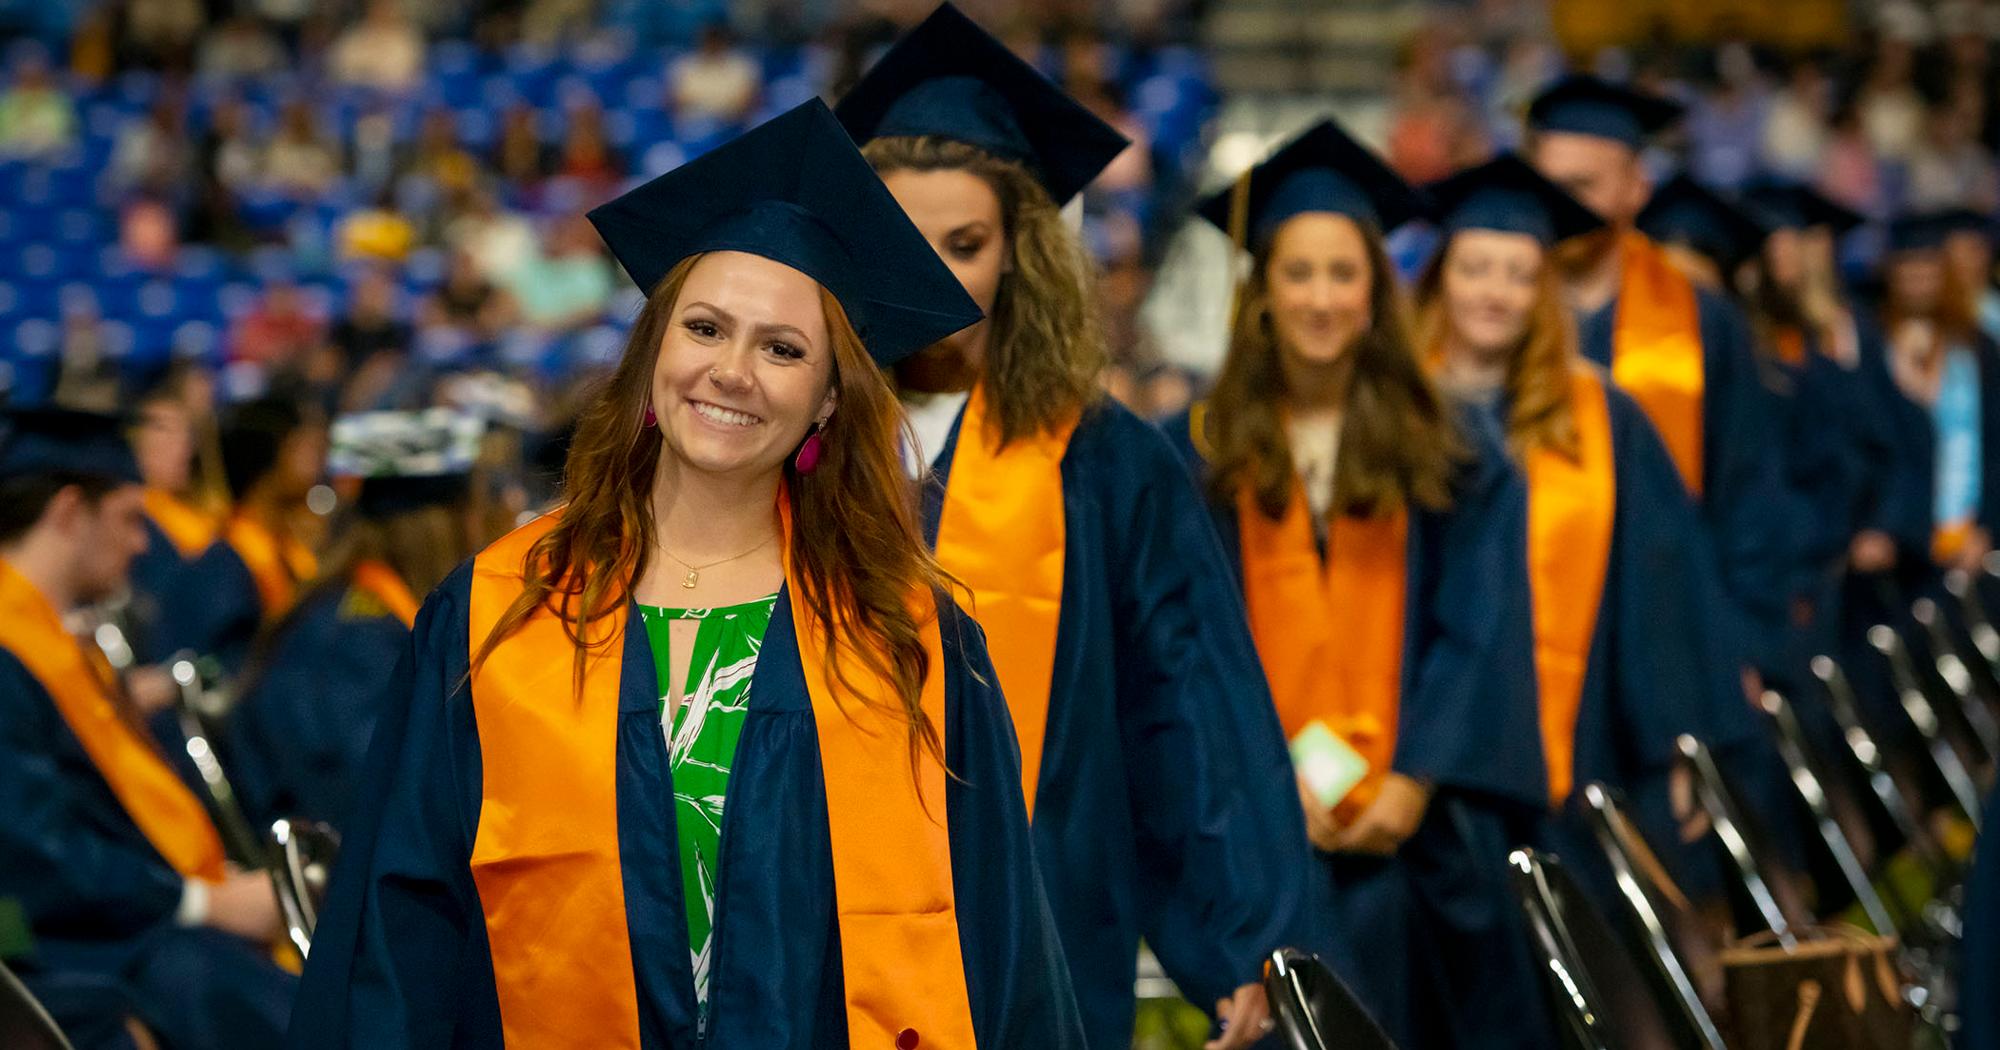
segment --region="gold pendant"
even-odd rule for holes
[[[684,579],[682,585],[684,589],[692,589],[696,587],[698,583],[698,572],[694,570],[690,570]]]

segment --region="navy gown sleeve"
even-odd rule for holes
[[[489,1047],[501,1045],[499,1011],[482,913],[469,864],[483,776],[472,705],[464,684],[468,664],[467,615],[471,562],[464,564],[426,601],[408,646],[382,697],[382,714],[364,776],[371,787],[351,817],[293,1014],[289,1043],[293,1048],[372,1048]]]
[[[1262,961],[1275,947],[1304,942],[1306,875],[1309,856],[1292,768],[1232,572],[1212,529],[1204,504],[1172,448],[1155,429],[1115,406],[1106,405],[1102,436],[1117,457],[1096,469],[1114,470],[1129,495],[1119,500],[1106,554],[1117,589],[1113,613],[1118,642],[1119,721],[1138,845],[1139,910],[1145,938],[1187,999],[1206,1009],[1241,985],[1260,979]]]
[[[239,555],[225,542],[216,542],[186,568],[165,600],[159,632],[161,652],[168,654],[184,649],[219,660],[225,672],[232,675],[243,669],[262,623],[263,610],[255,581]]]
[[[1437,785],[1538,809],[1545,807],[1548,790],[1538,728],[1530,594],[1525,560],[1518,551],[1518,523],[1526,520],[1526,485],[1488,425],[1469,409],[1460,414],[1460,430],[1471,447],[1472,459],[1462,467],[1448,513],[1413,512],[1411,519],[1413,562],[1406,614],[1411,635],[1405,648],[1404,699],[1392,766],[1399,773]]]
[[[961,944],[975,1031],[981,1046],[1083,1047],[1081,1020],[1054,920],[1038,872],[1020,779],[1020,756],[1012,722],[979,625],[946,597],[939,598],[947,694],[954,701],[946,713],[947,765],[957,776],[948,783],[947,807]]]
[[[1988,992],[1965,995],[1961,1003],[1963,1025],[1957,1045],[1961,1050],[2000,1050],[2000,996],[1991,992],[2000,985],[2000,836],[1988,834],[1981,837],[1967,884],[1964,948],[1958,986],[1968,990],[1986,988]],[[1986,806],[2000,805],[2000,791],[1989,791]]]
[[[0,650],[0,814],[0,897],[18,898],[38,939],[123,940],[172,921],[182,895],[182,879],[150,846],[97,772],[46,691],[10,651]]]
[[[1698,293],[1705,366],[1703,449],[1704,490],[1701,507],[1735,624],[1730,636],[1740,639],[1744,663],[1767,669],[1777,665],[1785,619],[1789,567],[1785,535],[1787,502],[1779,497],[1781,452],[1770,423],[1778,415],[1771,396],[1759,378],[1749,328],[1739,310],[1721,297],[1705,291]]]

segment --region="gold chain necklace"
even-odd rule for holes
[[[699,572],[720,565],[744,558],[770,544],[776,537],[775,532],[751,548],[736,555],[699,565],[695,565],[678,557],[661,545],[660,549],[666,556],[688,570],[681,584],[684,589],[694,589],[699,583]]]

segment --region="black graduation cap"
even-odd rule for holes
[[[1757,253],[1770,232],[1749,213],[1682,173],[1659,188],[1637,218],[1637,229],[1660,243],[1684,245],[1708,257],[1725,270],[1731,270]]]
[[[14,409],[0,415],[0,479],[60,473],[93,476],[131,484],[143,483],[125,432],[123,418],[112,415],[49,407]]]
[[[979,321],[984,316],[883,185],[824,103],[815,98],[589,212],[588,217],[633,280],[649,294],[679,261],[703,252],[736,251],[759,255],[798,270],[827,288],[845,309],[872,357],[885,367]]]
[[[1262,244],[1288,218],[1307,212],[1329,212],[1368,222],[1385,233],[1416,217],[1429,213],[1422,196],[1364,146],[1328,119],[1306,130],[1239,178],[1238,185],[1214,194],[1198,205],[1198,214],[1232,236],[1237,236],[1232,219],[1238,191],[1245,195],[1246,213],[1243,217],[1249,244]]]
[[[1970,232],[1986,234],[1992,231],[1992,221],[1984,214],[1967,208],[1949,208],[1902,214],[1891,220],[1888,230],[1888,250],[1893,252],[1939,249],[1952,234]]]
[[[445,407],[415,412],[377,411],[337,416],[330,428],[329,472],[333,477],[361,479],[357,507],[363,515],[378,517],[427,506],[454,504],[470,492],[470,476],[485,428],[479,416]]]
[[[1546,246],[1604,227],[1603,220],[1513,153],[1502,153],[1491,160],[1425,186],[1425,192],[1434,204],[1445,235],[1469,229],[1493,230],[1530,235]]]
[[[1528,126],[1535,130],[1582,134],[1616,141],[1636,150],[1642,147],[1646,139],[1673,124],[1684,111],[1679,103],[1641,93],[1588,74],[1571,74],[1564,76],[1533,99],[1528,112]]]
[[[944,4],[891,48],[840,101],[834,111],[858,144],[878,138],[934,136],[970,144],[1004,158],[1025,163],[1058,205],[1070,200],[1130,144],[1129,140],[1068,95],[948,2]]]
[[[1765,178],[1751,183],[1743,192],[1743,203],[1769,229],[1806,229],[1825,226],[1836,236],[1841,236],[1862,224],[1866,220],[1861,214],[1828,198],[1803,182],[1771,178]]]
[[[285,441],[305,424],[305,416],[298,402],[281,395],[268,395],[238,405],[228,412],[221,429],[221,456],[226,485],[233,496],[239,498],[277,466]]]

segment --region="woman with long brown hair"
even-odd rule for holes
[[[1133,1036],[1135,963],[1142,937],[1188,1000],[1213,1011],[1222,1028],[1211,1047],[1247,1047],[1269,1025],[1259,974],[1271,951],[1307,937],[1297,926],[1306,852],[1287,763],[1224,562],[1176,456],[1155,430],[1100,393],[1106,343],[1093,312],[1091,262],[1058,210],[1126,146],[1124,139],[947,4],[887,53],[836,109],[889,189],[989,319],[904,361],[892,372],[914,430],[913,473],[926,473],[925,525],[944,568],[967,585],[1013,715],[1038,858],[1093,1049],[1129,1047]]]
[[[1062,960],[1033,865],[1013,739],[979,631],[954,605],[920,534],[914,498],[898,460],[896,400],[878,369],[979,319],[822,104],[813,101],[590,213],[594,223],[648,299],[617,370],[582,419],[568,459],[562,508],[506,536],[446,579],[420,613],[371,750],[370,797],[351,825],[304,981],[294,1034],[298,1046],[939,1047],[1081,1045]]]
[[[1549,786],[1542,840],[1581,874],[1600,874],[1588,864],[1596,849],[1568,799],[1587,784],[1600,783],[1621,794],[1655,850],[1687,889],[1691,866],[1671,802],[1678,735],[1693,734],[1725,756],[1756,743],[1760,729],[1741,697],[1732,662],[1716,652],[1707,633],[1722,592],[1693,506],[1662,441],[1637,403],[1613,384],[1605,370],[1581,357],[1553,258],[1556,244],[1602,227],[1601,220],[1521,160],[1507,154],[1426,188],[1440,212],[1441,244],[1417,283],[1420,341],[1441,384],[1454,398],[1487,416],[1525,477],[1529,498],[1510,523],[1510,554],[1527,566],[1540,733]],[[1489,972],[1453,996],[1494,995],[1506,986]],[[1555,1042],[1552,1029],[1523,1033],[1528,1042]],[[1497,872],[1502,854],[1495,848],[1486,861]],[[1609,895],[1609,883],[1587,878],[1592,887]]]
[[[1297,137],[1201,209],[1253,257],[1226,359],[1210,398],[1169,425],[1207,491],[1212,515],[1236,566],[1263,670],[1292,749],[1314,862],[1316,905],[1369,959],[1345,976],[1402,1046],[1454,1045],[1469,1030],[1444,990],[1452,966],[1480,964],[1466,948],[1504,916],[1505,900],[1480,851],[1513,837],[1495,824],[1520,825],[1544,807],[1547,792],[1535,727],[1525,573],[1503,546],[1523,498],[1520,482],[1485,432],[1463,426],[1418,362],[1382,233],[1423,212],[1419,195],[1330,121]],[[1511,1029],[1507,1021],[1485,1016],[1482,1039]]]

